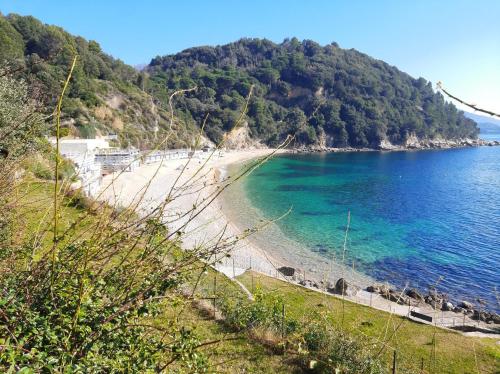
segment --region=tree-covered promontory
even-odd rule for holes
[[[353,49],[349,50],[342,49],[335,43],[323,47],[310,40],[299,41],[295,37],[279,44],[263,39],[243,39],[223,46],[191,48],[174,55],[154,58],[146,69],[150,76],[148,87],[155,96],[162,97],[172,90],[198,86],[197,91],[186,95],[180,108],[186,117],[199,122],[206,113],[210,113],[206,129],[207,135],[217,142],[230,127],[242,106],[253,84],[254,90],[249,104],[248,122],[252,135],[269,145],[276,145],[288,134],[295,134],[297,143],[302,145],[317,144],[332,146],[377,147],[383,139],[401,145],[412,133],[419,138],[475,138],[478,132],[475,123],[468,119],[451,104],[445,102],[442,95],[433,91],[431,83],[422,78],[416,79],[382,61],[374,59]]]

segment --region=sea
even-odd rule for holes
[[[389,152],[370,152],[287,154],[276,156],[243,179],[238,191],[232,191],[231,201],[238,201],[238,210],[244,213],[233,219],[247,220],[252,216],[252,222],[279,219],[272,223],[273,234],[266,237],[265,242],[268,247],[281,247],[281,255],[285,258],[300,250],[300,257],[310,257],[312,261],[340,262],[378,282],[386,282],[397,287],[417,288],[424,293],[433,287],[444,293],[454,302],[465,300],[486,303],[485,309],[500,311],[500,147],[473,147],[456,149]],[[489,135],[482,137],[491,140],[500,139],[500,135]]]

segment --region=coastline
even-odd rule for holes
[[[351,301],[400,315],[407,315],[410,307],[396,302],[393,297],[383,297],[378,294],[366,291],[366,287],[377,284],[374,280],[300,247],[297,243],[281,239],[286,239],[275,224],[271,224],[261,232],[239,240],[237,244],[231,251],[231,257],[225,257],[214,267],[232,278],[250,269],[266,275],[295,283],[319,292],[326,292],[340,278],[346,279],[347,283],[355,285],[356,291],[351,295],[339,296]],[[202,245],[212,245],[222,232],[228,240],[238,237],[244,231],[261,222],[262,218],[256,210],[248,211],[252,207],[245,199],[241,181],[226,190],[181,231],[185,232],[181,245],[187,250]],[[139,214],[147,212],[158,205],[163,199],[188,159],[164,161],[162,164],[144,165],[129,173],[124,173],[114,180],[112,175],[104,177],[103,186],[113,184],[103,194],[102,198],[113,204],[124,206],[135,206]],[[255,149],[243,151],[228,151],[208,162],[203,178],[198,179],[189,189],[184,189],[177,199],[169,206],[168,217],[176,217],[191,209],[221,185],[223,181],[248,162],[271,153],[273,149]],[[455,324],[455,318],[461,319],[463,315],[450,311],[442,312],[434,309],[428,304],[423,302],[411,308],[415,311],[428,314],[439,314],[441,321],[436,323],[443,326]],[[204,160],[192,159],[179,180],[179,185],[192,178]],[[282,266],[293,267],[296,271],[296,277],[285,277],[276,270]],[[176,230],[186,224],[186,218],[168,224],[169,230]],[[468,317],[466,322],[477,323]],[[199,187],[207,186],[200,192]],[[143,196],[139,204],[138,196]],[[147,184],[147,191],[142,191]],[[278,153],[291,152],[283,150]],[[388,290],[390,285],[384,285]]]
[[[305,146],[296,148],[291,151],[294,153],[311,153],[328,152],[335,153],[358,152],[399,152],[427,150],[442,150],[460,148],[466,148],[488,146],[500,146],[500,140],[490,140],[478,138],[476,139],[470,139],[468,138],[452,140],[447,140],[439,138],[435,139],[420,139],[414,136],[408,139],[405,144],[401,145],[393,144],[388,141],[382,141],[380,145],[376,148],[364,147],[358,148],[347,146],[349,147],[330,147],[322,145],[312,146]]]

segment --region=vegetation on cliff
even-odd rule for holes
[[[132,67],[104,53],[98,43],[68,33],[59,27],[46,25],[33,17],[11,14],[7,16],[0,15],[0,65],[17,77],[25,79],[30,89],[30,95],[38,100],[45,115],[50,116],[54,110],[60,85],[74,56],[78,54],[78,62],[73,73],[72,81],[63,110],[62,122],[66,133],[85,138],[91,138],[97,135],[119,134],[121,146],[134,145],[145,149],[151,141],[160,136],[168,126],[170,116],[167,111],[158,106],[156,100],[142,90],[141,74]],[[179,129],[171,139],[169,147],[185,146],[193,138],[196,131],[196,125],[179,124]]]
[[[352,49],[346,50],[333,43],[323,47],[310,40],[300,41],[294,38],[277,44],[264,39],[244,39],[223,46],[191,48],[175,55],[154,58],[147,69],[150,76],[146,87],[157,97],[166,96],[170,90],[197,86],[198,90],[185,97],[181,106],[183,115],[198,122],[206,112],[211,113],[205,130],[212,140],[217,142],[232,121],[253,84],[254,89],[248,112],[248,120],[252,135],[271,145],[277,144],[290,134],[295,135],[299,144],[319,144],[331,146],[377,147],[384,139],[396,144],[402,144],[413,134],[420,138],[455,138],[476,137],[478,132],[474,122],[468,119],[451,104],[445,102],[442,95],[433,91],[431,83],[422,78],[415,79],[394,67]]]

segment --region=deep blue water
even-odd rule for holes
[[[500,289],[500,147],[481,147],[435,151],[401,152],[382,153],[378,152],[292,155],[279,156],[265,164],[247,178],[243,187],[250,202],[267,218],[276,217],[292,206],[292,213],[277,223],[283,233],[310,250],[328,258],[341,258],[348,211],[352,214],[346,255],[348,264],[354,262],[355,268],[381,281],[387,281],[398,286],[408,285],[424,289],[437,283],[439,289],[448,293],[453,300],[464,299],[474,300],[479,297],[487,301],[491,309],[500,310],[494,288]]]

